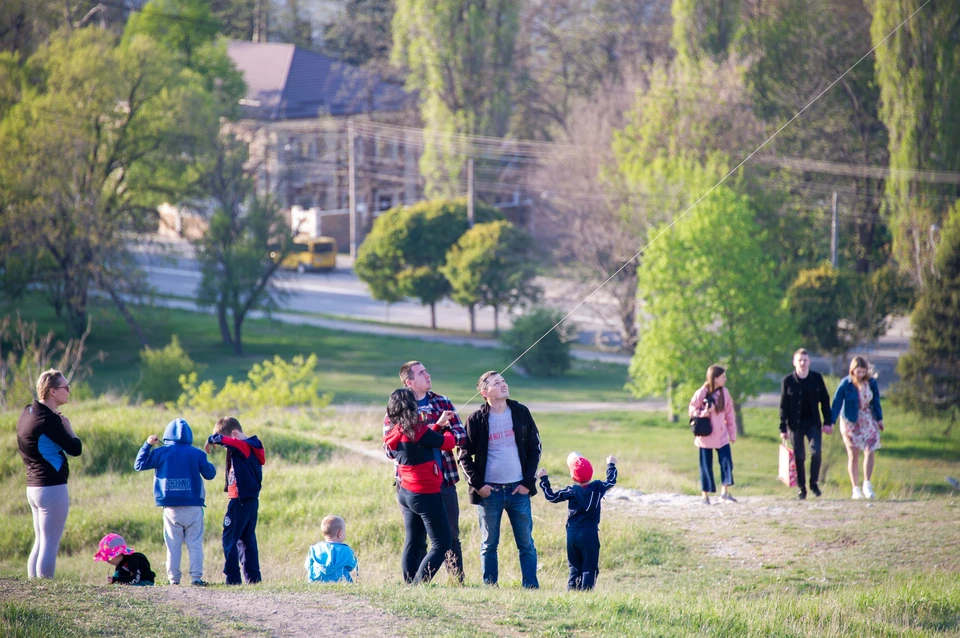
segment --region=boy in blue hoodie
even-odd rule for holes
[[[568,456],[567,464],[575,484],[556,492],[551,489],[546,470],[541,468],[537,473],[542,491],[548,502],[568,501],[567,542],[567,553],[570,572],[567,588],[571,590],[589,590],[594,588],[599,568],[599,529],[601,501],[607,490],[615,485],[617,478],[616,459],[612,455],[607,458],[606,481],[592,481],[593,470],[589,461],[574,451]]]
[[[260,583],[261,579],[256,529],[258,519],[259,495],[262,484],[262,467],[265,462],[265,454],[263,446],[256,436],[245,436],[238,420],[232,417],[223,417],[217,421],[213,434],[208,439],[204,449],[209,453],[212,445],[220,445],[226,448],[226,474],[224,491],[228,493],[229,501],[223,524],[222,542],[225,559],[224,570],[227,585],[241,585],[241,565],[246,584]]]
[[[161,441],[154,435],[150,436],[139,451],[134,466],[136,471],[155,469],[154,492],[156,505],[163,508],[164,528],[164,538],[167,554],[167,574],[171,584],[179,584],[181,577],[180,563],[182,545],[186,543],[189,555],[191,583],[203,587],[203,545],[205,489],[202,479],[212,480],[216,474],[216,469],[202,450],[193,447],[193,434],[185,419],[175,419],[167,425],[163,435],[163,446],[151,449]]]
[[[321,523],[321,531],[325,540],[314,545],[310,549],[304,566],[307,572],[308,582],[337,582],[343,580],[353,583],[350,571],[357,569],[357,560],[353,551],[345,542],[345,522],[340,516],[326,516]]]

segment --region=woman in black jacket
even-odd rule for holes
[[[54,578],[56,559],[69,508],[67,484],[69,473],[67,455],[78,456],[82,453],[82,443],[74,433],[69,419],[58,410],[70,400],[70,385],[59,371],[51,369],[42,373],[36,384],[38,400],[25,407],[17,422],[17,439],[19,451],[26,469],[27,479],[27,499],[33,514],[35,541],[29,557],[27,569],[29,578]]]

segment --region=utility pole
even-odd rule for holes
[[[839,234],[838,211],[838,196],[836,190],[832,194],[832,216],[831,239],[831,263],[833,268],[838,268],[839,263],[838,254]]]
[[[472,228],[474,225],[474,159],[472,156],[467,158],[467,180],[468,184],[467,207],[468,227]]]
[[[347,123],[348,163],[348,190],[350,253],[351,257],[355,260],[357,256],[357,212],[356,189],[356,172],[355,141],[356,135],[352,119]]]

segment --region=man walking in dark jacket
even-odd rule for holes
[[[536,494],[536,474],[541,452],[538,429],[528,409],[519,403],[508,398],[510,389],[502,376],[493,370],[480,376],[477,387],[486,403],[469,417],[466,427],[466,439],[459,447],[459,461],[468,482],[471,503],[477,504],[482,537],[481,552],[483,581],[487,584],[496,585],[498,581],[498,548],[502,515],[507,512],[518,549],[523,588],[538,588],[536,550],[532,536],[531,495]]]
[[[780,411],[780,436],[784,441],[790,440],[794,448],[797,471],[798,499],[803,501],[807,495],[805,469],[805,436],[810,442],[810,489],[817,498],[822,494],[818,486],[821,463],[822,434],[832,434],[833,424],[830,407],[830,398],[822,377],[819,373],[810,370],[810,358],[807,350],[799,349],[794,355],[793,360],[795,371],[783,378],[781,388]]]

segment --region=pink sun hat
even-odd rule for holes
[[[123,537],[115,533],[110,533],[101,539],[98,550],[94,557],[94,561],[101,561],[108,562],[119,554],[129,555],[134,553],[134,550],[128,548]]]

